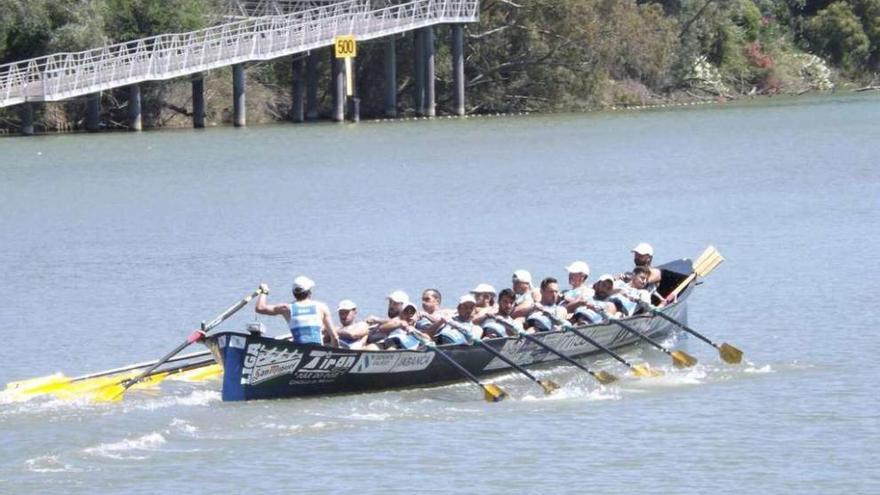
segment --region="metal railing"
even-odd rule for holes
[[[449,23],[477,22],[479,14],[479,0],[416,0],[395,4],[382,0],[345,0],[284,14],[249,18],[188,33],[166,34],[77,53],[60,53],[0,66],[0,107],[31,101],[55,101],[150,80],[165,80],[252,60],[265,60],[310,50],[332,44],[334,36],[353,34],[360,40],[368,40],[436,24]]]

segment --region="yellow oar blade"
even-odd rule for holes
[[[677,368],[691,367],[697,364],[698,360],[692,356],[683,351],[673,351],[669,354],[671,354],[673,361],[674,366],[679,367]]]
[[[725,260],[720,253],[716,253],[716,254],[710,257],[703,263],[699,265],[695,266],[695,273],[701,277],[705,278],[707,276]]]
[[[722,343],[719,350],[719,354],[724,361],[730,364],[739,364],[742,360],[743,352],[737,348],[731,345],[726,343]]]
[[[559,389],[559,385],[554,382],[550,380],[539,380],[538,382],[544,391],[547,395],[551,394]]]
[[[499,402],[503,400],[509,396],[503,389],[492,383],[490,383],[483,385],[484,393],[484,397],[487,402]]]
[[[601,383],[605,385],[616,382],[619,379],[614,375],[604,371],[596,371],[593,376]]]
[[[28,396],[45,394],[50,392],[69,383],[71,379],[59,372],[51,375],[8,383],[4,391],[6,395],[13,396]]]
[[[181,381],[196,382],[203,381],[215,378],[223,374],[223,368],[217,363],[198,368],[181,372],[173,376],[172,379]]]
[[[71,383],[50,392],[60,399],[74,399],[84,397],[93,398],[103,388],[119,384],[126,380],[136,376],[136,371],[111,376],[94,378]]]
[[[648,378],[652,377],[663,376],[663,371],[653,369],[644,364],[634,365],[632,368],[633,373],[635,376]]]
[[[695,267],[702,265],[708,258],[717,254],[720,254],[715,247],[710,245],[701,254],[697,259],[693,261],[692,266]]]

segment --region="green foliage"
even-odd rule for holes
[[[123,42],[145,37],[168,33],[187,32],[205,27],[210,16],[218,8],[212,0],[102,0],[105,20],[105,29],[112,42]]]
[[[851,6],[843,1],[838,1],[820,11],[805,24],[805,36],[814,50],[830,58],[832,62],[841,66],[845,69],[853,69],[866,60],[871,50],[870,40],[863,30],[860,19],[856,16]]]

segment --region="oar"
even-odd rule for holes
[[[484,399],[489,402],[499,402],[508,397],[508,394],[498,386],[493,383],[482,383],[479,379],[451,357],[443,351],[439,349],[430,337],[421,332],[413,330],[412,334],[416,336],[430,351],[440,356],[456,369],[469,380],[483,389],[484,393]]]
[[[541,306],[537,307],[555,322],[554,323],[561,326],[564,331],[569,331],[606,353],[632,370],[633,374],[640,377],[654,377],[663,375],[662,371],[652,369],[646,364],[633,365],[618,354],[570,325],[564,325],[566,323]]]
[[[650,344],[671,357],[675,366],[680,368],[693,366],[698,363],[697,359],[683,351],[670,351],[654,340],[644,335],[639,331],[617,319],[611,318],[599,307],[594,308],[605,320],[608,323],[614,324],[635,335],[640,339]]]
[[[466,337],[471,345],[479,347],[500,359],[509,365],[517,371],[521,373],[540,386],[544,389],[545,394],[550,394],[559,388],[559,385],[550,380],[541,380],[500,352],[490,346],[485,344],[482,340],[474,338],[472,334],[463,326],[456,322],[447,320],[446,323],[447,324],[463,333]]]
[[[553,348],[539,339],[528,333],[523,329],[504,319],[494,316],[492,318],[515,332],[521,337],[526,339],[534,343],[578,368],[588,373],[602,384],[609,384],[619,380],[616,376],[610,373],[603,371],[594,371],[559,351]]]
[[[683,290],[698,276],[704,278],[722,263],[724,259],[720,252],[712,246],[709,246],[698,258],[693,265],[694,272],[687,277],[671,292],[665,297],[665,303],[667,304],[675,300],[678,294]]]
[[[82,382],[54,392],[57,397],[67,399],[77,397],[88,396],[93,400],[99,402],[112,402],[120,400],[125,389],[125,384],[135,376],[132,372],[121,377],[117,376],[97,378],[88,382]],[[213,357],[205,360],[180,365],[158,371],[154,371],[144,377],[135,385],[129,387],[142,388],[156,386],[168,377],[192,371],[199,371],[203,368],[211,368],[215,363]]]
[[[651,313],[653,315],[658,316],[674,324],[680,328],[688,332],[716,348],[719,352],[720,357],[726,362],[730,364],[738,364],[742,361],[743,352],[734,346],[725,342],[719,345],[712,341],[695,330],[680,322],[674,318],[664,313],[660,310],[641,301],[640,306]]]
[[[4,393],[26,396],[36,396],[54,392],[72,384],[105,377],[151,366],[159,361],[148,361],[150,362],[137,363],[118,368],[92,373],[71,378],[58,373],[52,375],[7,383]],[[167,362],[177,362],[210,355],[210,350],[197,352],[171,358]]]
[[[187,339],[149,368],[133,379],[127,381],[123,384],[122,389],[119,393],[120,396],[130,387],[152,372],[157,368],[165,363],[175,355],[191,344],[204,338],[207,333],[250,302],[250,300],[262,293],[261,288],[253,292],[219,315],[207,325],[203,323],[201,329],[193,332]]]
[[[647,364],[633,365],[618,354],[585,334],[577,330],[571,325],[554,314],[542,305],[536,305],[537,308],[550,318],[553,323],[561,327],[565,331],[569,331],[611,356],[631,369],[634,375],[641,377],[653,377],[660,376],[664,373],[658,370],[654,370],[648,367]]]

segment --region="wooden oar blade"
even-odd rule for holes
[[[696,267],[701,265],[706,262],[707,259],[713,255],[720,254],[715,247],[710,245],[698,256],[696,260],[693,261],[692,265],[696,271]]]
[[[712,256],[705,261],[706,262],[695,267],[695,271],[699,276],[704,278],[707,276],[725,260],[723,256],[719,253],[715,254],[717,255]]]
[[[618,378],[614,375],[610,373],[603,371],[597,371],[592,374],[598,381],[604,385],[610,384],[618,381]]]
[[[543,389],[546,395],[550,395],[558,389],[559,389],[559,385],[554,382],[550,380],[539,380],[538,382]]]
[[[660,376],[664,375],[662,371],[651,368],[645,364],[640,364],[638,365],[634,365],[632,368],[633,373],[635,376],[647,378]]]
[[[670,354],[673,360],[674,365],[679,368],[691,367],[697,364],[698,360],[692,356],[683,351],[671,351]]]
[[[503,389],[493,383],[483,384],[484,393],[484,397],[487,402],[499,402],[503,400],[509,396]]]
[[[727,343],[722,343],[719,350],[719,354],[724,361],[730,364],[739,364],[742,360],[743,352],[737,348]]]

